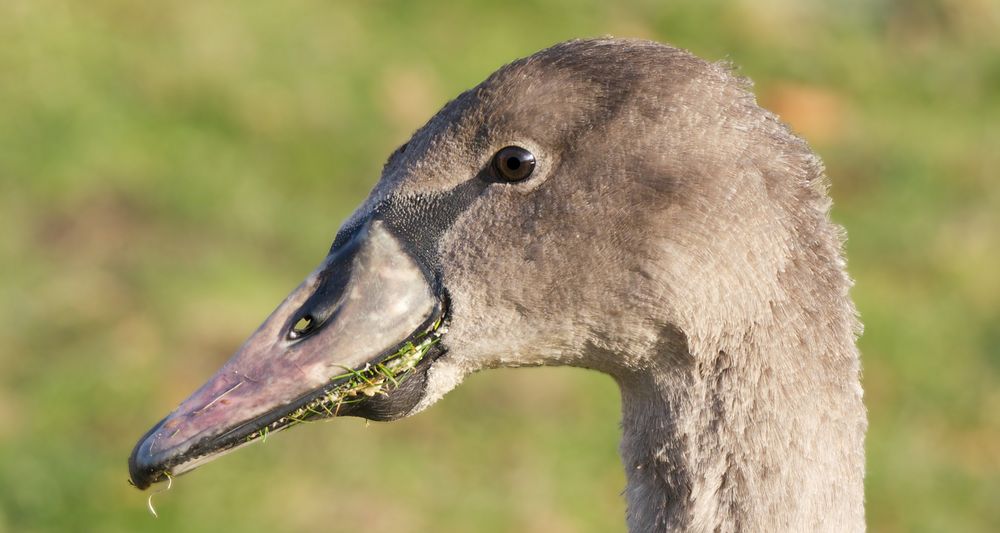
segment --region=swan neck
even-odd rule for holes
[[[864,531],[863,488],[865,416],[858,379],[857,356],[852,337],[844,341],[841,354],[790,353],[745,347],[764,346],[762,339],[744,344],[744,351],[715,350],[710,356],[704,353],[664,354],[656,368],[618,378],[623,396],[623,437],[621,451],[627,477],[628,523],[631,531]],[[785,345],[784,340],[767,343],[772,347]]]

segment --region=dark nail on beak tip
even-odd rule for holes
[[[130,483],[138,489],[143,490],[149,487],[152,483],[156,481],[157,473],[157,467],[152,464],[153,458],[150,448],[152,442],[152,438],[162,427],[166,419],[162,420],[146,433],[139,441],[129,456],[128,463],[130,479]]]

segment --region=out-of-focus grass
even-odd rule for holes
[[[157,499],[160,520],[146,514],[144,495],[126,485],[125,457],[139,434],[203,381],[322,256],[337,226],[377,178],[383,158],[452,95],[474,84],[500,64],[565,38],[606,34],[647,37],[676,44],[711,59],[730,59],[756,81],[759,97],[808,138],[828,162],[837,219],[847,226],[855,296],[867,327],[862,343],[869,418],[868,516],[875,531],[996,531],[1000,526],[1000,244],[1000,149],[1000,6],[987,0],[943,0],[818,3],[786,0],[725,2],[369,2],[365,3],[177,1],[171,2],[4,0],[0,10],[0,531],[313,531],[606,531],[623,529],[622,476],[616,453],[618,397],[609,378],[570,369],[499,371],[475,377],[424,415],[385,426],[343,420],[295,429],[185,476]]]

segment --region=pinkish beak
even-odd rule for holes
[[[442,318],[443,306],[428,274],[379,220],[370,220],[333,249],[320,266],[290,294],[214,376],[139,440],[128,461],[132,484],[141,489],[170,476],[186,472],[252,440],[252,436],[266,428],[283,429],[286,416],[317,398],[344,378],[345,370],[358,370],[378,363]]]

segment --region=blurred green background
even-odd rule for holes
[[[159,520],[147,513],[145,495],[126,484],[126,457],[137,438],[215,370],[278,302],[323,256],[339,224],[375,182],[384,158],[439,107],[504,63],[566,38],[610,34],[668,41],[711,60],[730,60],[755,81],[758,98],[807,138],[828,163],[836,219],[848,229],[853,292],[867,328],[861,342],[869,413],[867,511],[873,531],[999,531],[1000,527],[1000,86],[1000,4],[992,0],[846,1],[827,4],[789,0],[658,2],[558,1],[554,2],[260,1],[2,0],[0,12],[0,531],[623,531],[623,476],[617,455],[619,400],[611,379],[573,369],[498,371],[475,376],[430,411],[399,423],[370,425],[352,418],[295,429],[206,466],[157,497]]]

